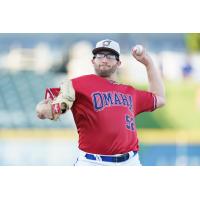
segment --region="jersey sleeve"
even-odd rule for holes
[[[88,90],[88,89],[90,86],[90,77],[89,75],[87,76],[83,76],[71,79],[73,88],[74,88],[75,94],[75,101],[74,103],[78,102],[80,97],[81,97],[83,92]]]
[[[93,76],[91,75],[83,75],[85,76],[81,76],[76,78],[71,79],[72,83],[72,85],[75,91],[76,99],[79,98],[79,97],[83,92],[89,90],[87,89],[91,87],[91,80]]]
[[[135,89],[134,99],[135,109],[135,115],[138,115],[139,113],[146,112],[151,112],[156,109],[156,97],[153,93],[146,91],[139,90]]]
[[[75,92],[75,102],[73,103],[77,102],[77,101],[79,98],[79,94],[81,83],[81,81],[79,81],[79,78],[73,78],[75,79],[71,79],[73,88]]]

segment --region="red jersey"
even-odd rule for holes
[[[85,75],[71,80],[76,94],[76,98],[71,108],[79,136],[79,148],[85,152],[105,155],[122,154],[133,150],[138,152],[139,146],[135,121],[135,117],[140,113],[146,111],[152,111],[155,109],[156,99],[152,93],[145,91],[138,90],[130,86],[116,83],[95,75]]]

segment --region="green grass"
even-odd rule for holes
[[[200,88],[199,84],[189,81],[182,81],[180,82],[165,82],[166,92],[166,99],[167,101],[166,106],[151,113],[143,113],[138,116],[136,120],[137,126],[139,128],[162,128],[185,129],[200,129],[200,108],[198,108],[196,101],[197,92]],[[137,88],[143,89],[147,89],[147,86],[138,85]]]

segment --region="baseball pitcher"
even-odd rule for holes
[[[113,166],[118,165],[141,166],[138,153],[139,149],[139,145],[135,120],[136,116],[143,112],[151,112],[158,108],[162,107],[165,103],[164,87],[159,73],[155,67],[150,56],[142,46],[137,46],[132,49],[131,53],[134,58],[146,67],[149,83],[149,91],[145,91],[139,90],[131,86],[116,82],[116,72],[121,64],[120,57],[120,47],[118,43],[112,40],[107,39],[98,42],[92,52],[93,56],[91,61],[94,67],[96,74],[87,75],[68,80],[61,84],[60,88],[50,88],[46,90],[46,96],[45,100],[39,103],[36,108],[37,116],[41,119],[57,120],[63,114],[70,110],[72,111],[79,136],[79,155],[75,164],[76,166],[91,165],[96,165]]]

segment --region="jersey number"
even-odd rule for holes
[[[134,131],[134,118],[129,116],[130,115],[126,115],[125,118],[126,122],[126,126],[129,130]]]

